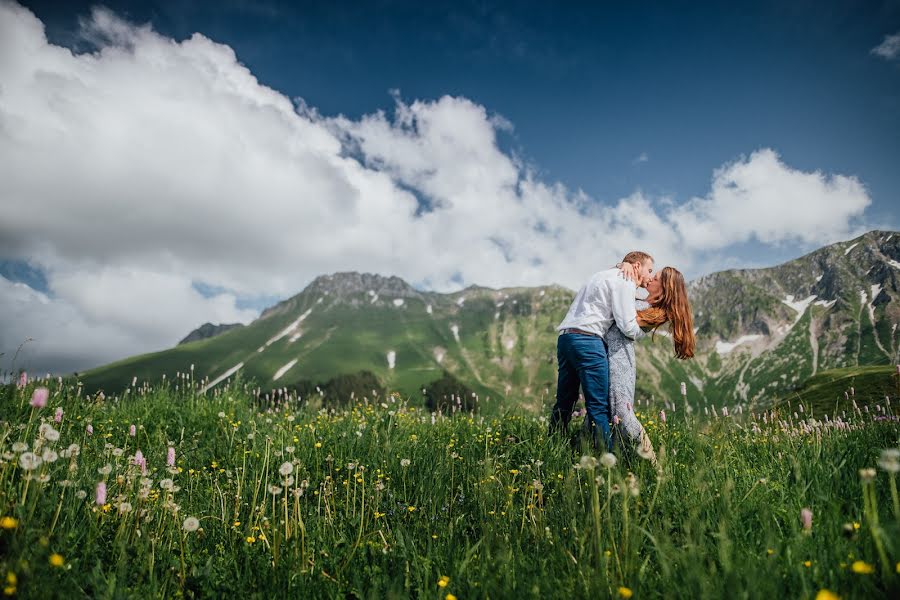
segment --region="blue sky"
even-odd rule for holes
[[[364,3],[192,2],[0,2],[0,156],[0,192],[8,217],[0,225],[0,297],[4,348],[25,336],[64,338],[43,362],[82,368],[128,354],[166,347],[203,322],[250,321],[264,307],[298,292],[318,274],[350,270],[399,275],[417,286],[444,291],[472,284],[495,286],[559,283],[575,289],[592,271],[639,247],[682,269],[689,278],[725,268],[769,266],[873,228],[897,229],[900,203],[900,2],[596,3],[368,2]],[[83,338],[97,339],[97,349],[85,350]]]

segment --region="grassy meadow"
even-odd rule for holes
[[[687,406],[675,390],[663,419],[658,407],[637,407],[660,456],[658,467],[621,448],[612,456],[593,455],[579,440],[577,417],[568,436],[546,436],[547,406],[537,415],[509,406],[488,405],[475,412],[428,413],[396,396],[367,398],[352,405],[329,407],[319,398],[302,402],[283,394],[260,398],[249,385],[237,382],[200,396],[188,374],[158,385],[134,384],[120,397],[88,396],[76,382],[53,379],[5,385],[0,394],[0,568],[5,596],[25,598],[287,597],[308,598],[729,598],[874,598],[900,595],[900,513],[896,484],[900,425],[889,400],[860,402],[836,420],[794,404],[763,414],[736,405],[725,415]]]

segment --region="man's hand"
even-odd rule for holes
[[[617,266],[623,274],[625,278],[635,283],[636,286],[640,286],[641,282],[639,279],[638,272],[635,266],[631,263],[619,263]]]

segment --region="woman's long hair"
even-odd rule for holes
[[[678,270],[671,267],[664,267],[660,273],[661,295],[651,308],[639,312],[644,321],[655,329],[667,321],[671,322],[671,328],[676,357],[680,359],[686,359],[694,357],[695,339],[693,328],[693,318],[683,275]]]

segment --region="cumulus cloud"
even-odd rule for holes
[[[709,194],[680,205],[639,192],[607,204],[536,176],[534,170],[500,148],[497,137],[513,125],[464,97],[404,101],[398,94],[391,114],[379,111],[358,119],[328,116],[259,83],[230,48],[197,34],[178,42],[98,8],[83,23],[83,34],[99,46],[96,52],[77,54],[47,42],[41,22],[25,8],[0,0],[0,192],[4,217],[0,222],[0,259],[26,261],[46,275],[47,294],[1,280],[0,352],[31,336],[46,369],[84,368],[130,354],[168,347],[203,321],[249,321],[256,313],[238,308],[238,298],[294,295],[318,274],[347,270],[394,274],[443,292],[472,283],[492,286],[560,283],[576,289],[587,275],[639,247],[689,272],[703,249],[722,249],[739,240],[816,242],[845,235],[870,201],[864,187],[852,177],[796,171],[766,149],[717,170]],[[208,298],[196,292],[197,283],[223,292]]]
[[[766,243],[793,241],[810,244],[822,244],[836,241],[849,233],[848,224],[862,214],[871,201],[862,183],[855,177],[802,172],[786,166],[772,149],[763,149],[718,169],[714,174],[710,194],[702,198],[695,198],[673,209],[668,216],[687,245],[695,249],[715,249],[754,239]]]
[[[871,49],[871,53],[887,60],[894,60],[900,57],[900,32],[892,35],[886,35],[881,44]]]

